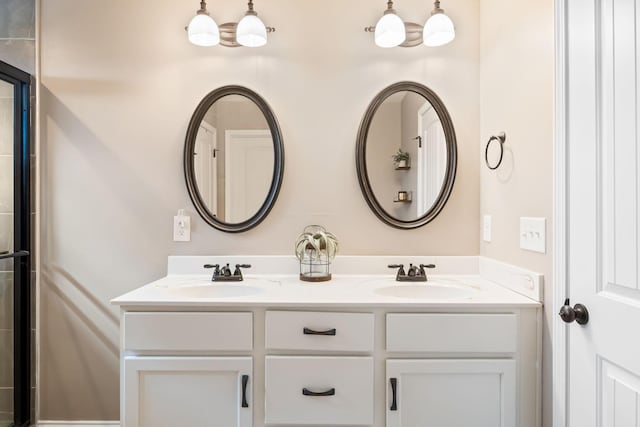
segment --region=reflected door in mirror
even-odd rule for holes
[[[241,222],[252,216],[260,208],[269,189],[270,182],[273,172],[274,157],[272,140],[269,130],[228,130],[225,143],[226,159],[225,222],[236,223]]]
[[[417,155],[418,159],[417,172],[416,213],[417,217],[424,215],[434,204],[440,192],[445,179],[447,159],[446,141],[443,128],[439,118],[432,105],[427,101],[418,109],[418,133],[421,137]]]

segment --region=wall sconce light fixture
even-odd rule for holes
[[[443,9],[440,8],[440,1],[436,0],[434,4],[434,9],[424,26],[423,35],[423,43],[427,46],[442,46],[452,41],[455,37],[455,29],[452,20],[445,14]]]
[[[384,48],[395,47],[405,42],[406,34],[405,25],[401,18],[398,16],[393,8],[393,1],[389,0],[387,4],[387,9],[377,23],[374,30],[375,43],[379,46]]]
[[[206,8],[206,2],[203,0],[200,3],[201,7],[196,13],[196,14],[191,20],[186,28],[188,34],[188,38],[191,43],[198,46],[213,46],[219,44],[220,40],[220,34],[218,25],[209,14],[208,10]]]
[[[249,0],[248,9],[243,18],[237,23],[225,23],[218,26],[209,13],[206,7],[206,0],[200,2],[200,9],[196,12],[196,16],[192,19],[186,29],[189,41],[194,44],[200,46],[214,46],[219,44],[228,47],[236,47],[240,46],[255,47],[264,46],[267,42],[267,34],[275,31],[275,28],[267,27],[254,11],[253,0]]]
[[[423,44],[431,47],[444,45],[452,41],[455,37],[455,30],[453,22],[444,12],[440,5],[440,0],[435,0],[433,11],[423,26],[417,23],[403,22],[401,18],[396,14],[393,8],[393,1],[389,0],[387,4],[387,9],[376,25],[374,26],[365,27],[365,32],[374,32],[375,42],[379,47],[387,48],[399,46],[404,47],[414,47]]]

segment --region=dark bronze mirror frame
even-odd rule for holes
[[[420,227],[432,221],[442,210],[451,194],[455,180],[457,165],[457,146],[455,133],[452,121],[448,112],[440,98],[430,89],[423,85],[414,82],[402,81],[394,84],[382,90],[373,100],[367,109],[359,128],[356,147],[356,165],[359,184],[365,200],[375,215],[386,224],[401,229],[412,229]],[[447,168],[444,180],[438,197],[431,208],[423,216],[411,221],[400,220],[390,215],[377,200],[371,187],[366,162],[366,147],[367,137],[374,115],[385,99],[394,94],[403,91],[410,91],[420,95],[430,102],[439,117],[445,134],[447,154]]]
[[[197,107],[189,123],[185,143],[183,164],[186,183],[189,195],[196,209],[202,218],[211,226],[222,231],[234,233],[247,231],[255,227],[264,220],[274,205],[281,187],[284,169],[284,150],[281,131],[276,118],[274,114],[264,99],[255,92],[245,87],[234,85],[230,85],[214,90],[204,97]],[[247,98],[254,102],[263,114],[269,127],[272,137],[274,152],[274,167],[270,189],[261,207],[251,218],[239,223],[228,223],[218,220],[209,210],[201,197],[196,184],[193,157],[192,153],[194,149],[199,126],[210,107],[218,100],[228,95],[239,95]]]

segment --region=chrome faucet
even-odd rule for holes
[[[239,281],[243,281],[242,268],[249,268],[252,266],[249,264],[236,264],[234,272],[232,273],[228,263],[222,267],[218,264],[205,264],[204,268],[208,269],[213,268],[213,273],[211,281],[216,282]]]
[[[403,282],[424,282],[428,281],[426,273],[425,268],[431,269],[437,267],[433,264],[419,264],[419,266],[414,266],[413,264],[409,264],[409,268],[407,272],[405,272],[403,264],[391,264],[387,266],[390,268],[397,268],[396,281]]]

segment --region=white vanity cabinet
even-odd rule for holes
[[[122,317],[121,330],[122,351],[121,356],[121,427],[203,426],[222,427],[253,427],[253,395],[253,312],[226,313],[206,312],[125,312]]]
[[[321,286],[301,284],[297,279],[265,282],[263,292],[252,295],[229,296],[222,291],[259,287],[258,282],[220,285],[204,282],[188,287],[191,278],[178,276],[165,278],[115,300],[121,307],[121,427],[309,427],[541,427],[541,303],[481,279],[474,279],[476,297],[441,299],[399,299],[376,293],[377,286],[389,286],[386,281],[345,277]],[[204,295],[220,293],[227,296],[193,297],[195,290]],[[186,296],[179,296],[184,285]]]
[[[197,311],[182,306],[183,312],[122,310],[122,427],[171,427],[175,426],[222,427],[356,426],[369,427],[540,427],[540,307],[455,307],[433,308],[330,306],[324,307],[300,306],[272,308],[268,306],[220,307],[214,305]]]
[[[534,310],[517,310],[510,313],[387,313],[386,318],[386,426],[391,427],[445,426],[506,427],[539,426],[539,367],[537,337],[538,313]]]

